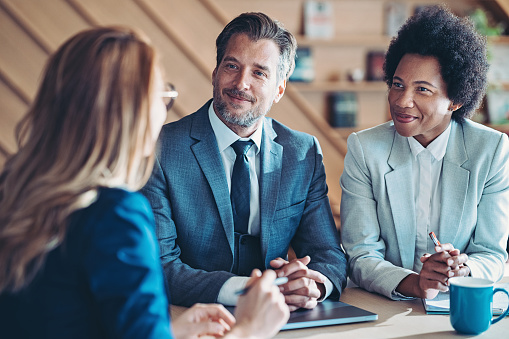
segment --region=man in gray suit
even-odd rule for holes
[[[187,306],[200,302],[217,302],[229,305],[236,304],[235,291],[245,286],[253,269],[274,268],[280,277],[285,276],[290,280],[280,287],[291,310],[315,307],[318,301],[328,297],[338,299],[346,281],[346,259],[340,245],[327,194],[327,188],[321,149],[315,137],[293,130],[265,116],[284,94],[286,82],[293,70],[296,45],[295,38],[276,21],[261,13],[244,13],[229,23],[217,38],[217,62],[213,74],[213,99],[196,112],[178,121],[164,126],[160,138],[160,149],[152,177],[142,191],[151,203],[154,212],[162,262],[173,304]],[[290,244],[298,257],[290,262],[286,259]]]

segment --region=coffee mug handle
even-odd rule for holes
[[[496,318],[491,320],[491,324],[495,324],[496,323],[508,315],[509,311],[509,303],[507,307],[505,310],[501,315]],[[493,296],[494,295],[498,292],[502,292],[506,294],[508,297],[509,299],[509,292],[506,290],[502,288],[495,288],[493,292]]]

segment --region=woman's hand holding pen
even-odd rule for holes
[[[432,254],[425,253],[420,259],[423,264],[423,266],[419,275],[419,287],[425,294],[427,298],[433,298],[440,291],[448,291],[448,279],[452,277],[463,276],[469,275],[470,269],[465,264],[468,260],[468,256],[464,253],[462,253],[451,244],[449,243],[436,245],[435,248],[436,253]]]
[[[238,338],[269,338],[274,336],[287,321],[289,317],[289,309],[285,302],[284,297],[279,291],[279,287],[274,284],[276,277],[276,273],[271,270],[265,270],[262,276],[260,271],[256,269],[252,272],[250,281],[248,283],[249,290],[239,298],[235,312],[236,323],[232,330],[224,337],[229,339]]]
[[[441,291],[445,292],[448,291],[448,279],[455,276],[466,276],[470,274],[470,268],[464,264],[468,261],[468,256],[457,249],[450,243],[441,244],[433,233],[430,233],[430,237],[434,240],[436,253],[432,254],[426,253],[419,259],[423,264],[420,274],[411,274],[402,280],[396,289],[400,293],[406,296],[433,299]]]
[[[432,255],[430,254],[426,254],[421,257],[421,262],[425,263],[430,257],[434,256],[438,256],[442,262],[447,266],[442,266],[444,269],[440,271],[442,274],[446,275],[447,279],[451,277],[466,276],[470,274],[470,270],[468,266],[465,265],[468,260],[468,255],[460,252],[460,250],[454,248],[452,244],[449,243],[445,244],[441,244],[435,247],[436,253]]]
[[[271,270],[266,270],[263,274],[257,269],[252,272],[250,280],[247,285],[246,293],[240,296],[235,312],[235,317],[220,304],[195,304],[181,315],[172,321],[173,332],[177,339],[181,338],[192,339],[206,335],[216,337],[222,337],[230,339],[242,339],[246,338],[259,339],[273,337],[287,321],[289,317],[289,310],[279,289],[274,283],[277,274]]]

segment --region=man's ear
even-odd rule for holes
[[[277,88],[277,93],[274,99],[274,103],[278,103],[284,94],[286,87],[286,80],[281,80]]]
[[[213,85],[214,81],[217,71],[217,67],[215,68],[214,69],[212,73],[212,83]]]

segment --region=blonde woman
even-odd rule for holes
[[[92,29],[78,33],[63,44],[50,58],[34,103],[18,127],[19,152],[8,160],[0,177],[0,311],[2,338],[171,338],[167,301],[151,209],[144,196],[134,192],[144,185],[151,172],[154,159],[154,145],[173,99],[165,103],[175,92],[166,91],[154,48],[142,34],[127,28],[112,27]],[[233,337],[268,337],[275,334],[288,317],[288,309],[277,287],[271,285],[276,275],[271,271],[262,275],[254,271],[251,289],[237,309],[237,320],[220,305],[198,305],[185,312],[174,324],[174,337],[196,337],[202,334]]]

